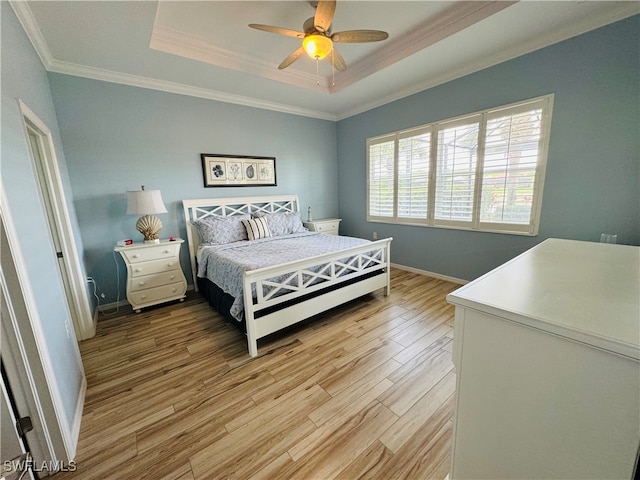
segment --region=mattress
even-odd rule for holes
[[[305,232],[249,241],[244,241],[221,245],[202,245],[198,252],[198,277],[206,278],[214,284],[223,292],[234,299],[229,310],[230,316],[239,321],[243,321],[244,304],[243,295],[243,280],[244,272],[272,266],[334,252],[369,243],[368,240],[352,237],[329,235],[313,232]]]

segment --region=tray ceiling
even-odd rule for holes
[[[345,72],[333,71],[328,60],[315,61],[305,56],[285,70],[277,70],[278,64],[301,44],[298,39],[250,29],[248,23],[262,23],[301,31],[303,22],[315,13],[311,2],[301,1],[51,1],[32,2],[12,1],[12,6],[46,67],[50,71],[333,120],[347,117],[613,22],[640,12],[640,2],[506,1],[441,2],[429,1],[382,1],[338,0],[332,30],[336,31],[356,29],[375,29],[389,32],[389,39],[378,43],[336,45],[349,66]]]

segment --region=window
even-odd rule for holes
[[[367,139],[368,189],[368,221],[535,235],[538,229],[551,116],[553,95],[476,113],[374,138]]]

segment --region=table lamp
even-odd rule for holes
[[[127,214],[134,214],[143,215],[136,223],[137,230],[143,235],[145,243],[159,243],[159,239],[158,234],[162,227],[161,220],[154,214],[167,213],[167,209],[163,203],[160,190],[145,190],[142,185],[140,191],[127,191]]]

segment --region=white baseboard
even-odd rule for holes
[[[78,394],[76,409],[71,427],[72,429],[70,433],[71,437],[73,440],[73,444],[77,447],[79,440],[80,430],[84,404],[86,394],[87,384],[86,376],[83,376],[83,378],[79,393]],[[75,459],[76,449],[74,449],[72,453],[71,459]]]
[[[466,280],[436,273],[407,266],[391,263],[392,267],[407,271],[414,273],[431,277],[447,281],[458,284],[463,285],[470,281]]]

